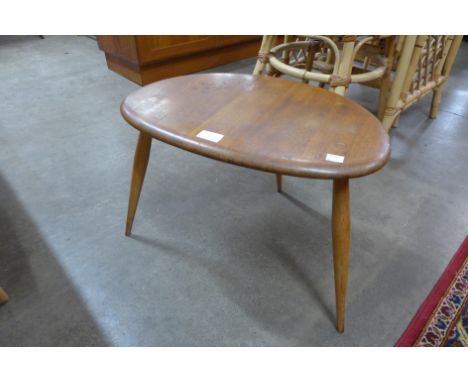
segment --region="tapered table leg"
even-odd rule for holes
[[[341,334],[344,330],[346,295],[348,276],[348,269],[350,245],[350,212],[349,183],[348,179],[336,179],[333,183],[332,227],[334,271],[335,283],[336,309],[336,328]]]
[[[280,174],[276,174],[276,178],[277,190],[278,192],[282,192],[282,175]]]
[[[4,304],[4,303],[8,302],[9,298],[6,292],[1,288],[0,289],[0,305]]]
[[[133,222],[137,207],[149,159],[151,147],[151,142],[152,138],[148,135],[142,132],[140,132],[134,158],[133,168],[130,191],[128,207],[125,235],[129,236],[131,233]]]

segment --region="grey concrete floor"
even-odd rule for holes
[[[192,346],[390,346],[394,344],[468,232],[468,44],[464,43],[446,88],[439,116],[434,120],[428,119],[429,97],[403,114],[399,127],[391,132],[392,159],[381,172],[352,182],[353,233],[346,332],[339,335],[334,328],[334,299],[330,234],[331,182],[286,177],[283,195],[276,193],[274,176],[212,161],[155,141],[131,239],[123,235],[131,168],[137,134],[119,115],[119,102],[137,86],[107,69],[103,54],[89,37],[69,37],[0,38],[0,284],[10,293],[11,301],[0,308],[0,345],[83,346],[101,345]],[[350,96],[375,110],[377,91],[355,85]],[[253,58],[221,67],[215,71],[252,72]]]

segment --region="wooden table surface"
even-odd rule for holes
[[[131,125],[157,139],[189,151],[215,159],[246,167],[280,174],[316,178],[351,178],[367,175],[380,169],[388,158],[390,149],[388,136],[377,119],[357,103],[328,91],[293,81],[268,77],[237,74],[198,74],[163,80],[139,89],[128,96],[121,105],[122,115]],[[223,135],[220,141],[214,142],[196,136],[203,130]]]

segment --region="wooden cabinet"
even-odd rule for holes
[[[158,36],[98,36],[99,47],[105,52],[108,68],[139,84],[144,85],[161,79],[190,73],[210,68],[244,58],[255,56],[260,48],[261,36],[218,36],[184,35],[171,36],[166,35]]]

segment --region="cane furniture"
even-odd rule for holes
[[[439,109],[443,87],[450,73],[462,40],[463,36],[445,36],[441,35],[435,36],[422,35],[416,36],[400,36],[395,49],[392,65],[395,69],[390,85],[381,91],[385,100],[384,114],[381,116],[384,127],[388,131],[398,119],[400,113],[425,96],[433,92],[430,114],[430,118],[436,118]]]
[[[144,87],[129,95],[121,104],[121,113],[127,122],[140,131],[134,161],[125,234],[130,234],[149,158],[152,138],[209,158],[257,170],[308,178],[333,179],[332,232],[336,303],[336,329],[343,333],[350,239],[349,179],[368,175],[383,167],[389,157],[389,140],[379,121],[370,113],[354,102],[329,91],[282,79],[236,74],[199,74],[168,79]]]
[[[322,88],[328,83],[331,90],[343,96],[349,84],[370,82],[382,78],[386,72],[387,66],[386,47],[393,45],[386,40],[392,41],[393,36],[325,36],[321,35],[309,36],[274,36],[268,35],[263,38],[256,65],[253,74],[259,75],[263,73],[274,76],[285,74],[299,79],[304,82],[317,81]],[[283,39],[283,43],[277,44],[279,38]]]
[[[400,113],[425,96],[433,92],[430,118],[435,118],[439,108],[443,86],[449,75],[462,40],[462,36],[445,35],[392,36],[275,36],[268,35],[263,38],[254,73],[275,76],[285,74],[300,79],[304,82],[317,81],[319,86],[324,87],[327,83],[332,91],[345,96],[348,85],[357,83],[379,89],[379,102],[377,115],[387,131],[398,124]],[[282,43],[277,44],[280,38],[284,39]],[[280,182],[281,176],[277,175]]]

